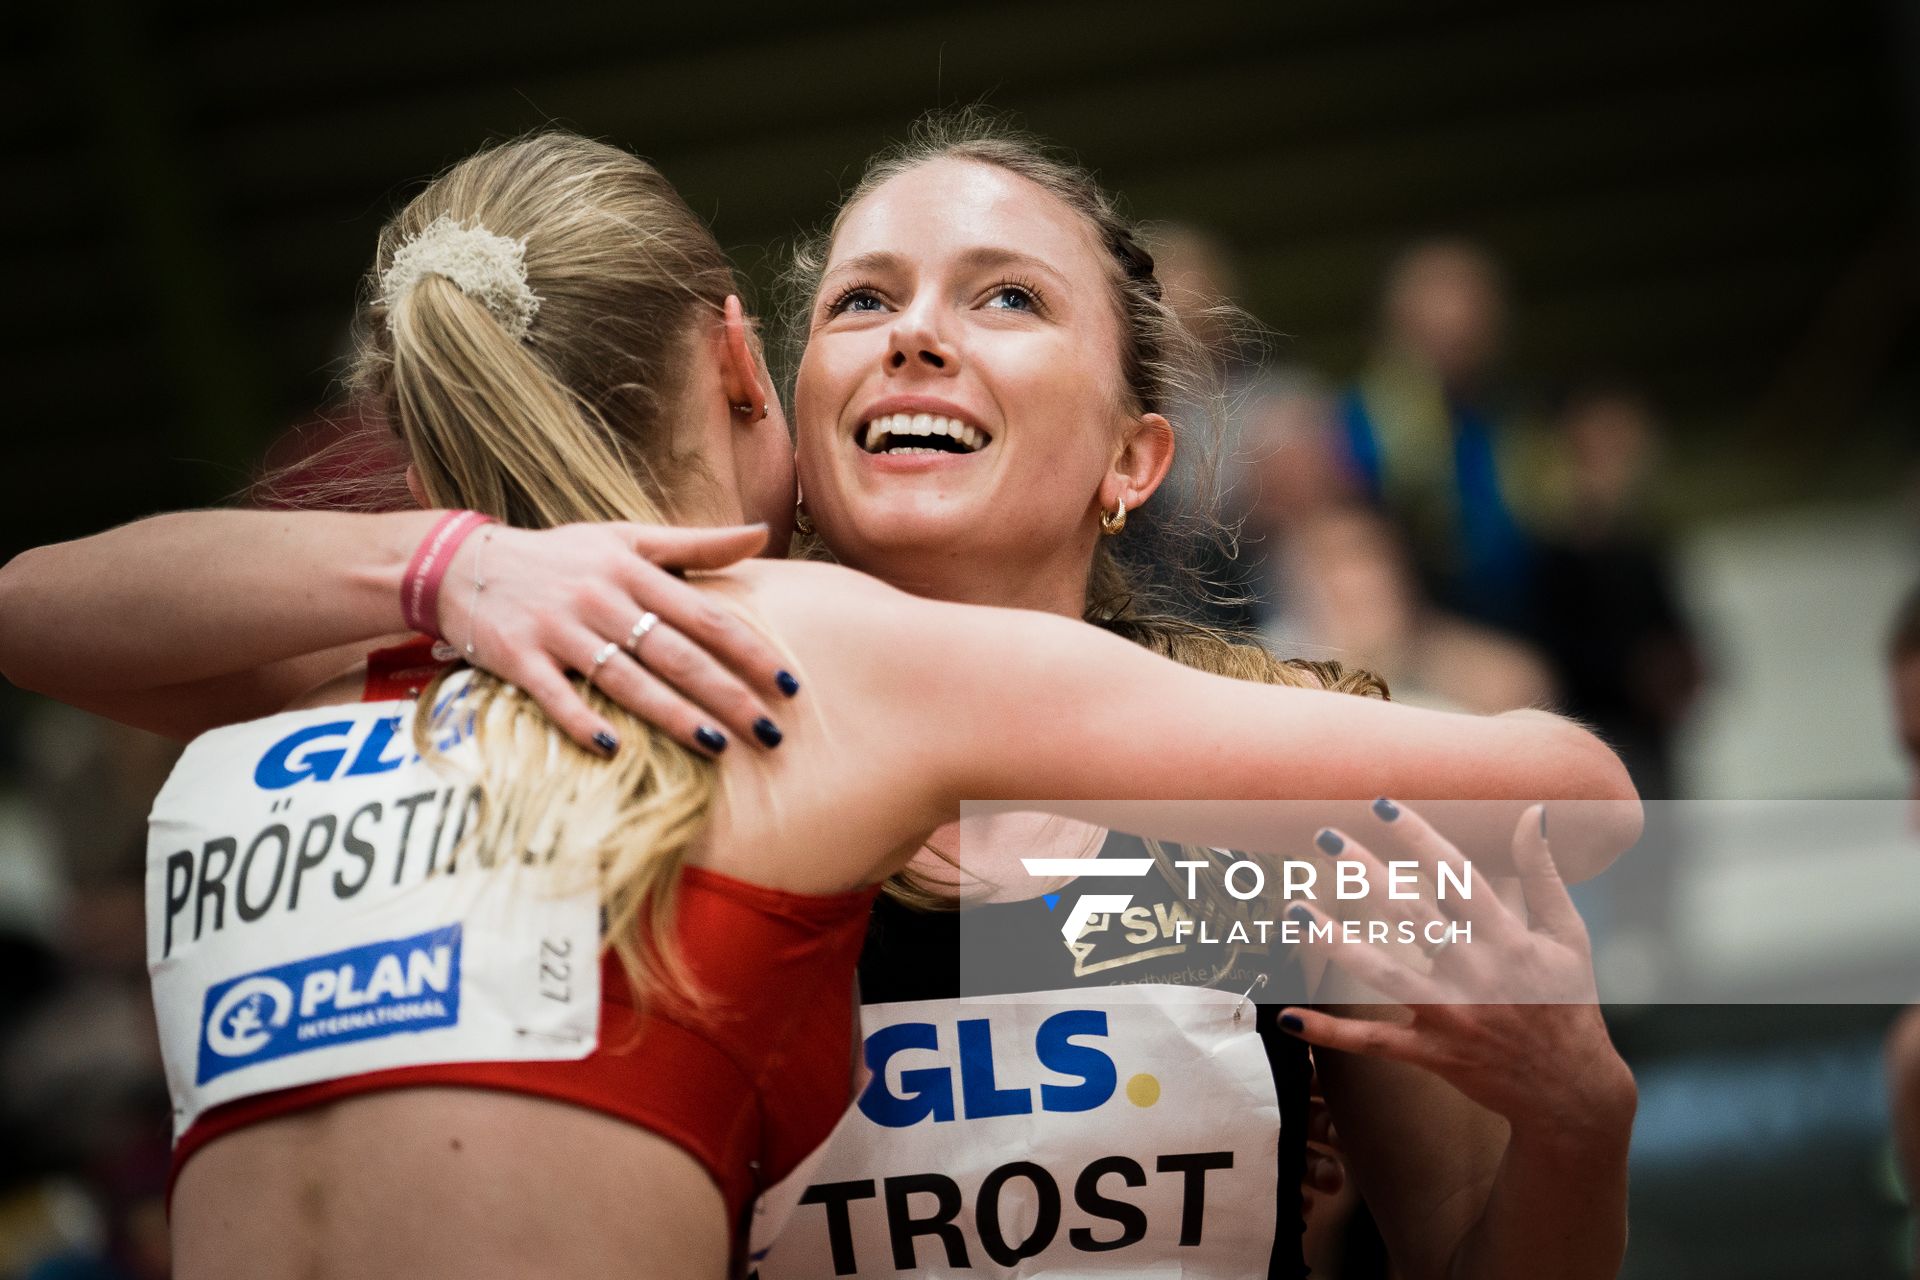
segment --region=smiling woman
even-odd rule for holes
[[[1151,268],[1089,179],[1007,145],[900,165],[847,210],[828,270],[873,253],[838,312],[810,312],[816,339],[800,374],[802,464],[848,560],[881,568],[911,595],[841,567],[750,562],[681,583],[640,558],[667,543],[643,519],[726,520],[792,503],[783,432],[748,323],[724,285],[669,325],[607,341],[614,318],[661,311],[617,287],[673,270],[652,223],[719,250],[645,163],[585,140],[542,136],[469,159],[420,195],[382,248],[383,261],[446,216],[524,250],[525,285],[542,304],[520,337],[449,275],[365,316],[370,358],[397,371],[373,384],[409,450],[421,495],[528,522],[620,521],[479,535],[445,558],[454,591],[418,621],[400,607],[413,547],[444,523],[438,517],[196,512],[33,553],[0,576],[0,667],[108,713],[206,727],[177,776],[206,784],[156,816],[155,865],[275,815],[276,797],[244,784],[276,741],[308,724],[423,717],[432,636],[383,657],[365,651],[403,623],[451,631],[489,671],[446,676],[449,690],[481,689],[478,729],[455,747],[484,788],[461,874],[549,864],[604,881],[605,915],[585,900],[581,928],[625,920],[602,944],[686,963],[691,982],[629,986],[616,965],[578,1009],[601,1038],[528,1066],[524,1019],[496,1018],[482,1052],[434,1031],[367,1044],[371,1058],[297,1057],[305,1084],[251,1067],[227,1073],[230,1128],[204,1130],[177,1194],[183,1275],[311,1274],[527,1272],[721,1274],[755,1189],[788,1172],[835,1126],[850,1078],[852,967],[874,885],[896,873],[966,798],[1080,797],[1068,817],[1255,851],[1285,851],[1312,834],[1239,824],[1163,827],[1123,796],[1316,797],[1357,823],[1374,794],[1485,798],[1480,828],[1448,833],[1476,846],[1537,796],[1620,799],[1618,821],[1556,828],[1567,866],[1591,874],[1637,833],[1637,809],[1617,760],[1588,734],[1551,716],[1457,717],[1305,688],[1264,688],[1181,668],[1078,621],[1085,616],[1170,654],[1279,685],[1317,682],[1250,645],[1137,615],[1102,583],[1110,515],[1137,507],[1166,474],[1176,346]],[[1521,1226],[1587,1243],[1539,1206],[1571,1185],[1603,1261],[1615,1224],[1544,1132],[1565,1122],[1565,1091],[1539,1114],[1515,1111],[1509,1160],[1483,1142],[1420,1143],[1425,1164],[1382,1164],[1400,1220],[1447,1222],[1408,1255],[1420,1262],[1536,1243]],[[644,664],[684,688],[696,636],[739,640],[759,683],[781,692],[782,735],[747,688],[727,702],[769,750],[733,749],[676,713],[671,740],[620,717],[625,744],[579,732],[631,696]],[[223,980],[313,963],[347,925],[389,945],[395,931],[364,897],[301,896],[311,935],[264,927],[222,937],[199,957]],[[529,986],[547,941],[525,916],[553,896],[493,894],[512,927],[490,928],[399,891],[421,930],[473,923],[463,965],[502,976],[502,1008],[547,1007]],[[857,433],[925,412],[978,431],[986,445],[970,453],[870,454]],[[1570,1052],[1595,1065],[1618,1061],[1589,1025],[1579,1041],[1508,1038],[1492,1073],[1524,1080]],[[401,789],[371,802],[391,816],[446,762],[426,750],[368,784]],[[1428,1090],[1403,1089],[1371,1124],[1404,1147],[1394,1116],[1443,1114]],[[338,818],[344,776],[296,780],[303,814]],[[179,1036],[197,1036],[205,982],[187,981],[163,1015]],[[1240,1125],[1265,1158],[1303,1125]],[[1489,1157],[1501,1168],[1490,1200],[1461,1190]],[[1284,1265],[1289,1238],[1255,1233],[1250,1247]],[[575,441],[594,467],[558,465],[555,440]],[[491,1152],[484,1160],[449,1157],[449,1132]],[[460,321],[407,331],[424,303]],[[553,711],[585,753],[550,734],[535,705]],[[711,544],[682,562],[708,570],[732,558]],[[180,982],[179,937],[155,981]],[[626,820],[639,804],[667,820],[660,830]],[[1575,1153],[1611,1178],[1613,1151]],[[177,898],[179,874],[155,876],[154,893]],[[1045,263],[1008,273],[1007,252]]]
[[[1012,137],[982,135],[965,117],[927,126],[921,139],[871,167],[822,242],[799,255],[794,280],[809,301],[795,394],[800,484],[813,522],[841,561],[897,581],[923,578],[928,554],[966,545],[970,583],[944,582],[936,595],[1082,614],[1112,614],[1136,588],[1118,581],[1101,539],[1154,493],[1172,460],[1175,430],[1162,411],[1206,361],[1160,299],[1151,264],[1099,188]],[[920,436],[898,439],[900,414],[948,419],[977,433],[978,447],[960,450]],[[1026,584],[1015,601],[1007,598],[1010,583]]]

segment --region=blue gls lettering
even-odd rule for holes
[[[872,1079],[858,1101],[859,1108],[875,1123],[888,1127],[907,1127],[930,1115],[937,1121],[951,1121],[956,1113],[949,1071],[945,1067],[908,1069],[901,1072],[901,1087],[909,1091],[906,1097],[896,1096],[887,1089],[885,1072],[894,1054],[907,1049],[938,1050],[938,1029],[931,1023],[903,1023],[881,1028],[866,1039],[865,1057]]]
[[[959,1041],[961,1078],[967,1118],[1031,1113],[1032,1099],[1030,1089],[1005,1089],[997,1087],[992,1053],[991,1024],[987,1019],[966,1019],[957,1024]]]
[[[1109,1029],[1105,1010],[1068,1010],[1054,1015],[1044,1022],[1036,1033],[1036,1056],[1047,1069],[1062,1075],[1078,1075],[1084,1083],[1069,1086],[1044,1083],[1040,1086],[1042,1109],[1051,1112],[1074,1112],[1095,1109],[1113,1096],[1117,1086],[1117,1072],[1112,1058],[1098,1047],[1073,1043],[1072,1036],[1106,1036]]]
[[[955,1120],[955,1093],[950,1066],[909,1068],[899,1072],[899,1094],[890,1087],[887,1070],[895,1055],[906,1050],[939,1050],[939,1028],[933,1023],[913,1022],[881,1027],[866,1039],[865,1059],[872,1077],[858,1101],[859,1110],[875,1123],[892,1128],[911,1126],[931,1116],[936,1123]],[[1035,1032],[1034,1057],[1047,1071],[1079,1080],[1073,1084],[1042,1083],[1039,1088],[1040,1108],[1053,1113],[1094,1110],[1115,1095],[1118,1075],[1112,1057],[1100,1048],[1074,1039],[1108,1035],[1108,1020],[1104,1010],[1065,1010],[1048,1017]],[[1032,1113],[1034,1100],[1032,1088],[1000,1086],[993,1054],[992,1027],[989,1019],[964,1019],[956,1023],[960,1095],[966,1119]]]
[[[387,772],[396,769],[407,760],[405,752],[391,758],[383,758],[383,754],[399,730],[401,718],[393,715],[374,722],[353,763],[346,771],[345,776],[361,776]]]
[[[309,778],[324,782],[332,778],[347,754],[345,747],[310,750],[297,763],[292,760],[294,751],[317,740],[350,733],[354,726],[353,721],[337,721],[308,727],[295,731],[269,748],[256,767],[255,782],[262,789],[283,789]]]
[[[280,790],[309,779],[318,783],[330,782],[337,775],[345,777],[365,776],[393,771],[412,758],[401,738],[402,716],[389,716],[365,724],[365,735],[356,750],[350,739],[360,724],[354,721],[340,721],[308,726],[293,732],[269,748],[255,767],[255,783],[263,789]],[[344,771],[340,768],[351,753],[352,761]]]

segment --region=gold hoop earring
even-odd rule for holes
[[[797,501],[794,510],[794,526],[796,531],[804,535],[813,535],[815,531],[813,523],[802,502]]]
[[[1124,498],[1117,502],[1116,507],[1112,513],[1103,512],[1100,518],[1102,531],[1107,536],[1119,535],[1127,525],[1128,511]]]
[[[759,412],[755,415],[755,405],[750,402],[742,403],[732,403],[730,407],[735,414],[745,417],[753,415],[749,420],[755,422],[763,420],[770,414],[770,403],[762,401],[758,408]]]

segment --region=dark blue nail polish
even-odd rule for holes
[[[799,683],[795,677],[785,669],[776,672],[775,679],[776,686],[787,697],[794,697],[799,691]]]
[[[595,733],[592,739],[593,743],[605,754],[612,755],[617,751],[619,744],[617,738],[609,732],[603,730]]]
[[[1303,1030],[1303,1020],[1297,1015],[1291,1013],[1281,1014],[1279,1020],[1280,1026],[1285,1030],[1291,1033],[1298,1033]]]
[[[1288,918],[1303,927],[1310,926],[1314,920],[1313,914],[1306,908],[1300,905],[1291,906],[1286,914]]]
[[[1547,837],[1547,810],[1544,804],[1540,807],[1539,822],[1539,829],[1540,835],[1543,840]]]
[[[1400,814],[1400,808],[1388,798],[1382,797],[1375,800],[1371,807],[1373,812],[1380,820],[1390,822],[1395,820]]]
[[[783,737],[781,730],[769,719],[765,717],[760,717],[753,723],[752,728],[757,739],[766,747],[773,748],[779,745]]]
[[[1315,844],[1324,853],[1329,856],[1339,856],[1344,847],[1344,840],[1339,834],[1330,829],[1323,829],[1315,836]]]
[[[694,731],[694,739],[701,746],[712,753],[718,753],[724,750],[727,745],[727,740],[724,734],[708,726],[701,726]]]

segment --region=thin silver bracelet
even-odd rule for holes
[[[481,572],[482,560],[493,533],[493,525],[482,530],[480,544],[476,549],[473,578],[472,603],[470,610],[470,637],[464,647],[465,655],[471,665],[477,653],[474,640],[477,635],[479,602],[486,585]]]

